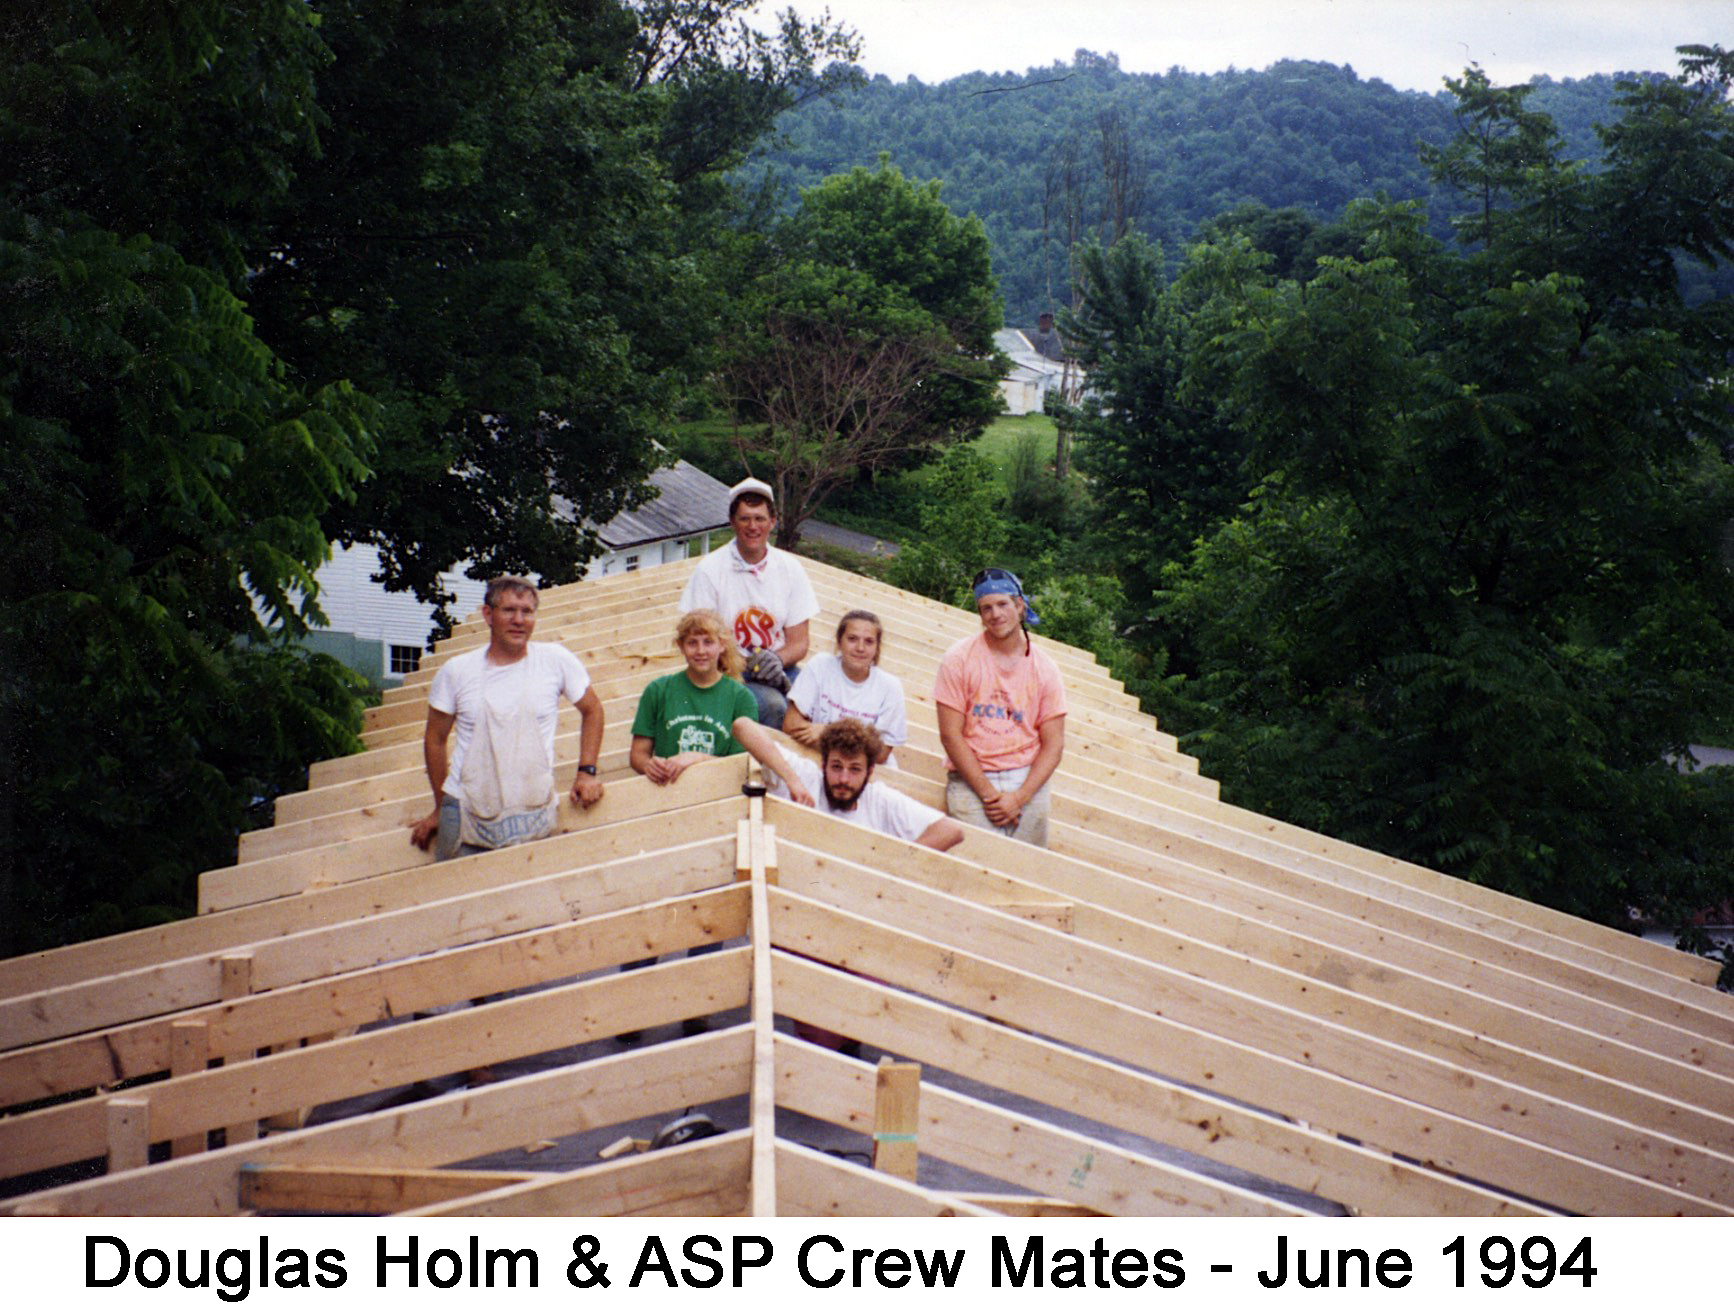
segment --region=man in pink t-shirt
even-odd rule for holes
[[[934,690],[940,737],[950,772],[946,789],[947,810],[955,819],[1046,847],[1049,804],[1048,784],[1063,755],[1066,697],[1059,673],[1051,658],[1033,647],[1025,626],[1039,623],[1014,573],[991,567],[979,573],[972,584],[983,632],[954,644],[941,659]]]

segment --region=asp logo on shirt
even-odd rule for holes
[[[734,633],[737,644],[745,650],[770,649],[778,625],[776,618],[756,605],[738,612],[734,621]]]

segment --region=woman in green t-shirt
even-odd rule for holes
[[[631,768],[661,786],[675,781],[685,769],[705,758],[748,752],[767,770],[784,781],[796,802],[812,806],[814,800],[791,773],[768,733],[757,722],[756,700],[737,678],[744,662],[731,634],[714,611],[700,609],[681,615],[673,641],[686,660],[686,669],[651,681],[640,698],[632,727]]]

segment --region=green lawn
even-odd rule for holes
[[[1055,456],[1057,444],[1057,432],[1053,420],[1042,413],[1015,417],[1002,417],[995,420],[975,443],[977,449],[994,463],[1004,479],[1007,474],[1012,453],[1020,438],[1032,433],[1039,439],[1042,462],[1051,466]]]

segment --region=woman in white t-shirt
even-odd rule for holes
[[[882,645],[882,624],[874,613],[859,609],[845,613],[836,631],[835,654],[811,659],[802,669],[791,690],[783,732],[817,750],[820,727],[844,717],[856,718],[875,726],[884,744],[883,753],[874,763],[897,767],[891,750],[908,739],[904,692],[899,679],[877,667]]]

